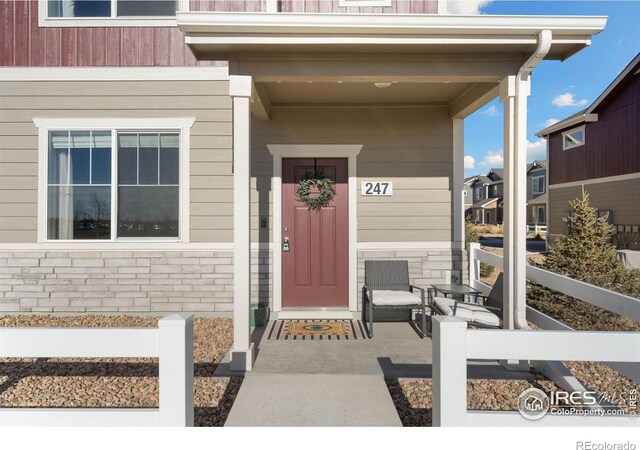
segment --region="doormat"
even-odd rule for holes
[[[286,319],[274,321],[270,330],[268,339],[273,340],[349,340],[368,339],[362,322],[358,320],[292,320]]]

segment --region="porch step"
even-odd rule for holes
[[[281,374],[247,373],[224,426],[402,426],[382,374]]]

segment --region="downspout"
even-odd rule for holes
[[[533,70],[547,55],[550,50],[552,43],[552,30],[541,30],[537,37],[538,46],[534,52],[521,67],[517,74],[515,82],[515,92],[518,93],[522,92],[522,83],[529,83],[529,78]],[[518,126],[522,116],[526,119],[526,111],[527,103],[522,101],[522,95],[517,95],[515,99],[515,116],[514,120],[515,124],[515,152],[520,153],[522,151],[526,152],[526,134],[521,136],[522,129],[526,129],[526,123],[522,126]],[[526,319],[526,287],[524,298],[515,298],[513,311],[515,328],[526,330],[530,329]],[[518,239],[524,238],[518,234]],[[526,257],[526,242],[525,244],[525,259]],[[525,230],[516,230],[519,232]]]
[[[561,361],[532,361],[532,365],[536,367],[563,389],[570,392],[583,392],[587,390],[581,382],[575,378]],[[530,56],[517,73],[515,84],[516,93],[520,94],[523,88],[522,83],[529,83],[529,77],[537,64],[545,58],[551,48],[552,40],[552,30],[542,30],[538,35],[538,45],[534,53]],[[521,154],[521,150],[526,151],[526,134],[522,137],[520,132],[526,128],[526,122],[523,127],[519,125],[519,121],[526,117],[526,103],[521,95],[516,95],[515,102],[515,154]],[[513,307],[514,325],[516,329],[531,330],[526,319],[526,286],[525,289],[525,296],[516,296]],[[518,239],[526,238],[526,234],[518,235]],[[599,409],[599,406],[591,406],[591,409]],[[525,244],[525,256],[526,254],[526,242]]]

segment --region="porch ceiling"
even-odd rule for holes
[[[345,82],[341,81],[323,82],[278,82],[262,83],[272,106],[277,106],[307,104],[333,104],[337,105],[348,104],[435,104],[448,105],[467,91],[472,87],[473,83],[431,83],[399,82],[395,80],[388,80],[389,86],[382,88],[377,87],[373,82]]]

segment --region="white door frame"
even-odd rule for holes
[[[282,256],[281,252],[282,240],[282,158],[348,158],[348,215],[349,223],[348,227],[349,243],[349,302],[348,317],[357,310],[357,195],[356,178],[357,156],[364,145],[309,145],[305,144],[283,145],[268,144],[267,148],[273,157],[273,173],[272,178],[273,204],[273,311],[279,314],[282,310]],[[337,318],[341,315],[339,311],[329,310],[324,312],[328,318]],[[308,317],[323,318],[318,316],[319,307],[318,311],[304,311]],[[298,318],[306,318],[301,310]],[[284,313],[278,315],[284,318]]]

